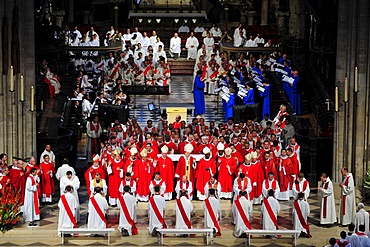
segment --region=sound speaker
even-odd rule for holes
[[[257,104],[249,105],[238,105],[233,107],[233,119],[234,123],[245,122],[249,119],[253,119],[256,115],[258,122],[260,119],[260,110],[258,102]]]

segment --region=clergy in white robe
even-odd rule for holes
[[[241,23],[240,22],[238,26],[234,31],[234,32],[233,36],[234,40],[238,37],[241,32],[243,36],[244,37],[246,38],[246,31],[243,27],[243,24]]]
[[[369,213],[364,209],[364,205],[363,203],[359,203],[357,207],[358,210],[356,214],[355,215],[354,220],[355,228],[357,232],[363,232],[366,234],[370,233],[369,232]]]
[[[340,239],[338,239],[334,245],[334,247],[352,247],[351,243],[346,239],[347,237],[347,233],[345,231],[341,231],[340,234]],[[368,246],[367,241],[364,243],[365,244],[360,246]]]
[[[121,193],[124,193],[124,186],[126,186],[126,185],[130,187],[130,194],[135,196],[136,190],[137,185],[135,180],[131,178],[131,173],[127,172],[125,175],[125,177],[121,182],[119,189],[120,194]]]
[[[73,177],[72,171],[67,171],[66,176],[62,177],[60,181],[60,195],[62,195],[66,193],[66,188],[67,186],[71,186],[72,188],[71,194],[75,196],[77,202],[76,213],[76,221],[79,222],[80,216],[80,206],[79,201],[78,190],[80,186],[80,181],[78,177],[76,176]]]
[[[348,230],[346,239],[350,244],[351,242],[351,246],[356,247],[360,247],[362,246],[360,242],[359,238],[355,232],[354,234],[355,228],[355,226],[352,222],[350,225],[349,223]]]
[[[212,51],[214,43],[214,39],[210,36],[210,33],[207,33],[207,37],[203,39],[203,42],[208,53]]]
[[[62,177],[66,176],[67,171],[71,171],[73,177],[77,175],[76,174],[75,171],[73,167],[69,166],[69,161],[68,159],[64,159],[62,163],[62,166],[59,167],[56,173],[55,177],[59,180],[61,180]]]
[[[55,166],[55,156],[53,152],[52,150],[51,152],[51,145],[49,144],[48,143],[45,147],[45,149],[43,153],[41,154],[40,159],[40,165],[43,161],[44,163],[44,155],[48,155],[50,159],[49,162],[54,164],[53,165]]]
[[[108,187],[106,183],[106,180],[101,178],[100,175],[100,173],[98,173],[95,175],[95,179],[90,180],[90,186],[91,196],[95,195],[94,194],[94,189],[98,187],[101,188],[101,192],[103,196],[107,195]]]
[[[278,198],[279,196],[280,189],[278,181],[275,179],[274,178],[274,174],[275,173],[271,172],[268,174],[268,178],[263,181],[262,188],[262,193],[265,198],[269,197],[268,196],[268,192],[271,188],[275,193],[274,194],[275,198]]]
[[[179,57],[181,52],[181,38],[177,36],[179,35],[176,33],[173,35],[175,36],[170,39],[170,53],[171,57]]]
[[[166,203],[164,197],[160,195],[160,186],[158,185],[154,187],[154,195],[150,197],[148,206],[149,208],[149,213],[148,218],[149,216],[149,231],[152,236],[156,237],[157,233],[156,229],[158,229],[167,228],[167,227],[164,220],[165,215]]]
[[[190,200],[192,200],[193,192],[193,186],[192,182],[188,180],[186,175],[183,175],[182,179],[178,181],[177,181],[175,189],[176,194],[176,198],[179,199],[182,191],[185,192],[185,196]]]
[[[250,221],[252,216],[252,202],[246,198],[245,194],[244,192],[244,196],[242,196],[236,200],[234,202],[236,210],[234,215],[235,221],[234,237],[239,237],[247,231],[251,229]]]
[[[120,209],[119,226],[118,227],[121,232],[122,236],[127,236],[136,235],[138,234],[137,229],[135,224],[137,219],[136,208],[136,198],[132,195],[130,193],[130,187],[129,185],[125,185],[123,189],[124,190],[124,194],[119,196],[120,197],[117,204],[118,204],[118,208]]]
[[[250,36],[250,39],[246,41],[245,45],[243,46],[248,47],[257,47],[257,45],[253,39],[253,36]]]
[[[188,52],[187,57],[187,59],[196,59],[197,57],[197,51],[199,44],[199,42],[197,38],[195,37],[193,32],[191,32],[190,35],[187,40],[185,46]]]
[[[309,181],[304,178],[304,174],[302,173],[301,172],[298,176],[298,179],[295,180],[293,184],[292,189],[293,196],[295,200],[298,199],[298,193],[302,192],[305,196],[304,195],[304,200],[307,200],[309,196],[310,192]]]
[[[221,184],[213,177],[215,176],[211,176],[210,180],[205,184],[204,191],[205,194],[201,197],[199,197],[199,200],[203,200],[208,197],[209,197],[209,189],[213,189],[212,188],[216,190],[215,193],[215,197],[219,199],[220,198],[221,188],[222,190]],[[198,195],[201,194],[198,190],[197,193]]]
[[[30,222],[29,225],[32,226],[36,226],[35,220],[40,220],[39,198],[38,191],[39,181],[40,183],[39,179],[37,175],[37,169],[35,168],[31,168],[31,170],[30,174],[26,180],[25,194],[24,203],[24,209],[23,214],[26,222]]]
[[[61,195],[60,199],[58,203],[59,211],[58,225],[58,229],[66,229],[75,228],[77,227],[76,222],[77,222],[76,217],[76,211],[78,206],[78,202],[73,194],[72,195],[73,187],[69,185],[65,188],[66,193],[61,194]]]
[[[341,191],[341,195],[339,207],[339,218],[338,220],[341,225],[347,225],[353,221],[356,211],[356,205],[355,188],[354,181],[352,173],[349,173],[347,167],[342,167],[341,172],[344,178],[342,183],[339,185],[342,189]]]
[[[302,233],[296,235],[298,236],[296,237],[311,237],[309,234],[309,228],[308,219],[310,212],[310,207],[308,203],[304,198],[305,194],[301,192],[298,193],[298,198],[293,204],[293,228],[294,230],[298,230]]]
[[[166,185],[165,181],[161,178],[161,176],[159,172],[156,172],[155,175],[154,179],[151,182],[149,186],[149,189],[152,195],[156,194],[155,193],[155,189],[156,185],[159,185],[160,189],[160,195],[164,195],[164,193],[166,190]]]
[[[205,199],[204,204],[204,218],[205,228],[208,229],[213,229],[215,234],[213,235],[221,236],[220,222],[222,217],[222,213],[220,201],[219,199],[215,197],[216,190],[214,189],[209,189],[209,197]]]
[[[88,205],[88,219],[87,228],[92,229],[103,229],[108,227],[107,221],[105,217],[105,215],[109,208],[108,203],[106,199],[101,193],[101,189],[100,187],[96,187],[94,193],[95,191],[95,195],[90,198]]]
[[[334,193],[332,181],[330,179],[324,172],[321,176],[322,185],[321,183],[321,185],[318,189],[321,195],[321,203],[320,224],[322,225],[330,225],[336,222],[337,221],[336,212]]]
[[[268,194],[268,198],[265,198],[262,205],[261,209],[262,219],[261,219],[263,227],[263,230],[274,230],[278,229],[277,218],[278,215],[280,211],[280,206],[279,202],[275,199],[273,190],[269,190]]]
[[[252,187],[250,179],[247,177],[246,177],[244,173],[239,173],[239,176],[236,178],[235,179],[233,183],[234,201],[238,199],[242,194],[246,194],[245,195],[248,200],[254,199],[249,197],[249,195],[252,190]],[[235,215],[236,209],[237,211],[235,203],[233,203],[232,208],[232,217],[231,217],[234,224],[236,224],[236,218],[234,217]]]
[[[176,218],[175,229],[190,229],[191,227],[191,221],[190,223],[191,218],[191,214],[193,210],[193,206],[191,201],[185,197],[185,192],[181,191],[180,199],[177,199],[175,205],[175,214]]]

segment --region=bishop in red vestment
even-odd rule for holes
[[[187,144],[184,149],[185,149],[185,154],[180,157],[176,167],[175,177],[179,180],[184,176],[185,174],[189,181],[191,181],[194,185],[195,177],[195,173],[196,163],[195,159],[191,155],[192,150],[193,152],[193,147],[191,144]]]
[[[205,200],[206,198],[204,188],[206,184],[215,173],[216,171],[216,166],[215,162],[212,158],[210,149],[206,146],[203,150],[205,157],[201,159],[198,163],[196,170],[196,186],[198,198],[201,200]]]
[[[109,204],[112,206],[116,206],[120,195],[119,190],[120,185],[123,177],[123,169],[124,163],[120,156],[120,152],[117,148],[114,152],[114,159],[109,162],[108,163],[107,169],[108,179],[108,188]]]
[[[237,164],[236,160],[231,156],[232,151],[233,150],[229,147],[225,149],[225,157],[222,159],[218,168],[218,180],[221,184],[222,190],[220,194],[220,198],[223,198],[228,199],[232,198],[233,184],[233,174],[235,171]]]
[[[165,182],[166,186],[166,188],[164,196],[165,200],[171,200],[172,198],[172,194],[174,191],[174,165],[172,159],[167,156],[169,150],[168,150],[167,146],[163,146],[161,149],[162,153],[162,156],[157,159],[156,170],[156,172],[160,172],[162,178]]]
[[[153,164],[148,158],[148,153],[147,149],[143,149],[140,154],[141,154],[141,159],[137,161],[134,167],[134,173],[136,174],[134,177],[135,180],[137,185],[136,192],[136,196],[139,201],[143,201],[147,202],[149,199],[149,192],[150,194],[149,186],[153,176],[154,172],[154,168]]]
[[[88,168],[84,175],[88,192],[88,195],[91,195],[92,192],[90,190],[90,181],[93,179],[95,179],[95,174],[99,172],[102,179],[105,179],[105,172],[103,168],[99,163],[100,163],[100,156],[96,154],[93,158],[93,162],[92,166]]]

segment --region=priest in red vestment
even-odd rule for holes
[[[231,156],[232,151],[233,150],[229,147],[225,149],[225,156],[221,161],[218,168],[218,180],[221,184],[222,190],[220,194],[220,198],[223,198],[228,199],[232,198],[233,184],[233,174],[235,171],[237,164],[236,160]]]
[[[255,174],[255,180],[256,184],[253,184],[252,189],[253,187],[253,196],[254,194],[253,204],[261,204],[263,198],[262,193],[262,184],[264,180],[264,175],[260,161],[259,163],[257,152],[256,153],[255,151],[251,153],[251,164],[253,168],[253,170]]]
[[[151,181],[154,174],[154,168],[153,164],[148,158],[148,153],[147,149],[143,149],[140,154],[141,155],[141,159],[137,161],[134,167],[134,173],[137,175],[133,176],[136,182],[137,187],[136,190],[136,198],[140,201],[147,202],[149,199],[149,192],[150,194],[149,186]]]
[[[191,144],[187,144],[184,149],[185,149],[185,153],[180,157],[176,167],[175,177],[180,181],[184,174],[188,179],[190,181],[194,184],[195,178],[195,174],[196,162],[195,158],[192,157],[191,154],[193,150],[193,146]]]
[[[277,174],[277,171],[275,166],[275,162],[273,158],[274,157],[270,157],[270,153],[271,152],[268,151],[264,152],[262,162],[261,160],[262,170],[263,168],[265,178],[267,178],[269,173],[272,172],[275,174]]]
[[[282,200],[289,200],[290,195],[292,175],[293,175],[292,170],[292,163],[288,156],[287,155],[287,151],[284,149],[282,149],[279,164],[279,173],[278,171],[279,177],[279,181],[280,191],[278,195],[277,199]]]
[[[109,204],[112,206],[117,206],[117,202],[120,196],[119,189],[123,176],[123,169],[124,163],[120,156],[120,152],[117,148],[114,152],[114,159],[110,161],[108,161],[107,171],[108,179],[108,188]]]
[[[203,152],[205,156],[198,162],[196,170],[196,185],[197,193],[199,200],[205,200],[206,198],[204,188],[206,184],[210,179],[210,177],[214,175],[216,171],[216,165],[214,160],[211,155],[211,150],[207,147],[203,148]]]
[[[52,195],[55,191],[54,181],[55,171],[53,163],[49,163],[50,159],[49,155],[45,154],[43,157],[44,163],[43,161],[40,165],[41,175],[41,180],[42,188],[41,186],[42,198],[42,202],[46,202],[51,203],[52,201]]]
[[[165,182],[166,186],[166,188],[164,196],[165,200],[171,200],[172,198],[172,194],[174,191],[174,165],[172,159],[167,156],[169,150],[167,146],[163,146],[161,149],[162,153],[162,156],[157,159],[156,170],[156,172],[160,172],[162,178]]]
[[[135,147],[131,147],[130,151],[130,155],[128,159],[126,161],[123,168],[124,169],[124,173],[131,173],[131,175],[135,177],[136,176],[134,167],[135,167],[136,164],[138,159],[137,158],[138,149]]]
[[[105,179],[105,172],[103,168],[100,164],[100,157],[97,153],[93,158],[93,162],[92,166],[88,168],[84,175],[88,192],[88,195],[91,195],[90,186],[90,181],[95,178],[95,174],[98,173],[100,173],[100,177],[103,179]]]
[[[21,205],[23,205],[24,201],[25,190],[26,180],[26,174],[23,168],[24,162],[21,160],[16,160],[9,172],[10,183],[11,183],[17,193],[22,193],[20,204]]]

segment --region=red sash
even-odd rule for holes
[[[150,69],[151,71],[151,66],[147,66],[145,70],[144,71],[144,76],[146,76],[149,71]]]
[[[181,180],[180,182],[180,188],[181,190],[184,189],[184,184]],[[188,182],[187,180],[185,189],[188,190],[189,186],[189,180]],[[187,199],[189,195],[190,196],[192,196],[193,192],[191,191],[190,193],[187,197]]]
[[[117,64],[109,77],[111,79],[113,79],[114,76],[118,70],[121,65],[120,63],[118,64]]]
[[[144,71],[140,70],[135,74],[135,78],[141,75],[143,72]]]
[[[323,218],[326,218],[327,214],[327,197],[324,197],[323,208]],[[329,182],[326,182],[323,187],[323,189],[327,190],[328,188]]]
[[[160,213],[158,208],[155,202],[153,197],[150,197],[149,201],[150,201],[151,206],[154,212],[157,217],[157,218],[160,222],[162,224],[163,228],[167,228],[166,224],[164,219]]]
[[[243,210],[243,209],[239,200],[235,200],[235,204],[243,221],[244,223],[248,229],[251,229],[250,221],[248,219],[244,211]]]
[[[128,222],[132,227],[132,235],[137,235],[138,233],[137,227],[136,226],[133,220],[130,215],[127,207],[125,202],[122,195],[121,197],[120,195],[119,199],[121,206],[122,209],[124,213],[125,217]]]
[[[264,201],[263,199],[263,202],[268,213],[271,219],[276,227],[277,230],[278,228],[277,219],[269,203],[268,198],[267,197]]]
[[[180,212],[184,221],[188,228],[189,229],[191,229],[191,224],[189,218],[188,218],[184,209],[182,203],[180,199],[177,199],[176,202]]]
[[[300,191],[299,185],[299,181],[297,179],[296,181],[296,189],[298,192],[302,192],[306,191],[308,183],[308,181],[306,180],[304,181],[302,190]]]
[[[101,61],[96,68],[99,69],[103,66],[104,62],[102,61]]]
[[[90,122],[90,131],[94,131],[94,130],[98,131],[99,129],[99,124],[96,124],[96,127],[94,126],[92,122]]]
[[[68,216],[73,224],[74,228],[76,228],[77,227],[76,222],[76,220],[67,201],[65,195],[61,195],[60,198],[62,202],[66,212]]]
[[[343,195],[342,198],[342,214],[345,215],[346,201],[346,195]],[[350,176],[347,176],[347,177],[343,185],[348,186]]]
[[[35,208],[35,214],[38,215],[40,214],[39,207],[38,192],[38,187],[37,189],[34,193],[33,191],[33,197]],[[36,185],[35,179],[31,176],[28,177],[31,178],[32,186]]]
[[[310,233],[309,235],[310,230],[309,225],[305,220],[304,218],[300,207],[298,201],[294,201],[294,207],[296,211],[298,218],[300,222],[303,227],[307,232],[308,237],[311,237]]]
[[[218,231],[220,234],[221,232],[218,220],[216,218],[215,212],[214,212],[210,202],[208,198],[205,199],[205,204],[208,211],[208,213],[211,218],[214,225]]]
[[[102,221],[106,224],[106,228],[108,225],[108,223],[103,212],[97,203],[94,197],[91,197],[90,199],[96,211],[100,217]]]
[[[348,245],[349,243],[346,239],[343,243],[341,242],[339,241],[341,240],[337,240],[336,244],[340,247],[344,247]]]
[[[217,70],[215,71],[210,75],[210,79],[214,79],[218,74],[218,71]]]
[[[206,64],[203,69],[202,76],[201,75],[201,80],[204,80],[206,78],[207,70],[208,66]]]

